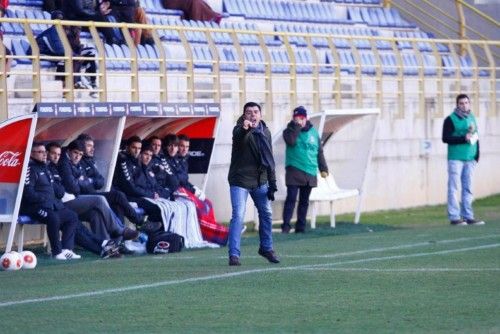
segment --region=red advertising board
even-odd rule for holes
[[[19,183],[21,175],[26,150],[28,143],[31,125],[33,120],[34,119],[31,118],[27,119],[22,119],[17,121],[0,124],[0,183]]]

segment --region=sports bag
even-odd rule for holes
[[[162,254],[180,252],[184,247],[184,238],[177,234],[169,232],[162,231],[148,236],[148,240],[146,244],[146,249],[148,253],[155,254]]]

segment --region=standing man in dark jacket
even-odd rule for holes
[[[275,164],[272,151],[272,141],[270,132],[265,123],[261,120],[262,116],[260,105],[254,102],[247,102],[243,109],[243,114],[238,120],[233,130],[233,139],[231,161],[228,177],[232,209],[232,216],[229,229],[229,266],[240,266],[240,244],[243,221],[245,213],[247,196],[250,195],[258,211],[259,217],[259,229],[260,245],[258,253],[272,263],[280,262],[273,249],[272,232],[272,211],[270,201],[274,201],[274,194],[277,190],[275,172]]]
[[[60,198],[64,196],[64,191],[59,188],[54,188],[54,180],[47,166],[47,151],[42,143],[36,143],[32,144],[31,157],[27,171],[21,207],[21,212],[47,225],[47,232],[51,247],[53,257],[58,260],[79,259],[82,257],[73,252],[76,227],[79,222],[76,213],[65,207]],[[60,230],[63,236],[60,238]]]
[[[298,193],[299,195],[299,201],[297,211],[297,220],[295,228],[295,233],[301,233],[305,232],[306,224],[306,219],[309,203],[309,198],[312,188],[317,186],[317,171],[319,170],[322,177],[326,178],[328,175],[328,168],[324,156],[319,134],[313,126],[311,122],[307,120],[307,111],[302,105],[293,110],[293,119],[288,123],[287,127],[283,132],[283,137],[286,144],[286,177],[287,195],[284,205],[283,216],[282,233],[289,233],[291,228],[290,221],[292,217]]]
[[[471,111],[469,97],[465,94],[459,94],[456,98],[456,108],[445,120],[443,126],[442,141],[448,145],[448,191],[447,200],[448,216],[451,225],[455,226],[468,225],[484,225],[485,221],[479,221],[475,220],[472,205],[472,175],[479,158],[479,143],[476,119]],[[459,184],[461,184],[461,202],[460,206],[457,196],[459,189]]]

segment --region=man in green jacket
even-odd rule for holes
[[[470,98],[465,94],[459,94],[456,98],[456,108],[445,120],[443,126],[442,141],[448,145],[448,188],[447,201],[448,215],[451,225],[455,226],[474,225],[484,225],[485,221],[478,221],[474,219],[474,213],[472,207],[472,175],[479,158],[479,144],[476,120],[470,109]],[[460,206],[457,196],[460,182],[461,184],[461,201]]]
[[[283,224],[281,225],[282,233],[289,233],[291,228],[290,221],[292,217],[298,193],[299,195],[299,201],[297,211],[297,222],[295,228],[295,233],[304,233],[306,226],[306,219],[309,203],[309,197],[313,187],[317,187],[317,176],[318,168],[322,177],[328,177],[328,168],[324,156],[319,134],[310,121],[307,120],[307,111],[302,105],[293,110],[293,119],[288,123],[287,127],[283,132],[283,137],[286,144],[286,162],[285,160],[287,194],[283,211]]]
[[[228,243],[229,249],[229,266],[240,266],[240,243],[247,198],[250,195],[258,211],[259,217],[259,229],[260,245],[258,253],[272,263],[280,263],[273,249],[272,230],[272,211],[270,201],[274,201],[274,194],[277,190],[275,172],[275,164],[273,156],[271,134],[265,123],[261,120],[262,116],[260,105],[254,102],[247,102],[243,109],[243,114],[238,120],[233,130],[233,139],[231,161],[228,177],[232,209],[232,217],[230,222]]]

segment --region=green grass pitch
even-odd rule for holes
[[[500,195],[476,201],[474,205],[477,217],[486,220],[486,226],[450,227],[443,206],[364,214],[360,225],[342,222],[352,221],[350,216],[339,216],[337,229],[329,229],[324,216],[318,229],[302,235],[274,235],[275,248],[282,261],[279,265],[271,265],[257,255],[258,240],[254,232],[246,233],[242,243],[242,267],[228,267],[227,262],[227,248],[184,251],[180,253],[163,256],[130,256],[114,260],[102,260],[82,250],[83,259],[66,263],[56,262],[37,250],[39,263],[37,269],[12,272],[0,272],[0,333],[368,333],[500,333]]]

